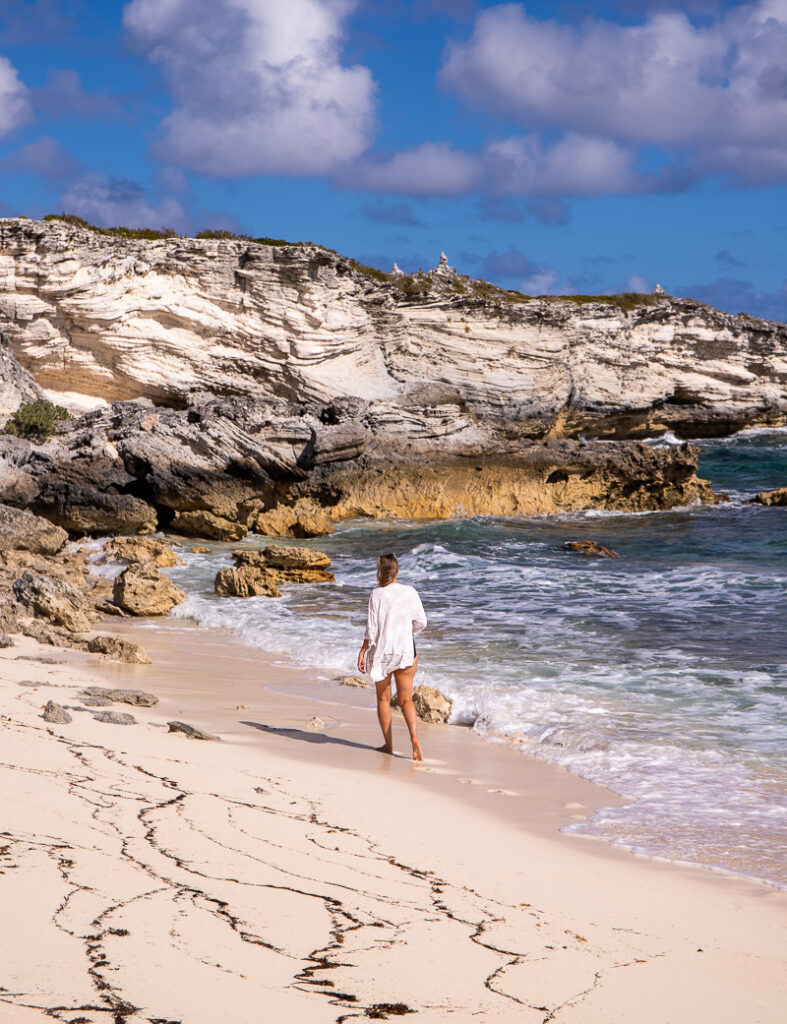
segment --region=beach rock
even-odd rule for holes
[[[202,545],[194,545],[191,549],[192,553],[204,554],[208,554],[212,551],[208,546]]]
[[[371,684],[369,679],[363,676],[358,675],[354,676],[344,676],[339,680],[339,684],[345,686],[356,688],[368,688]]]
[[[4,649],[14,647],[15,643],[12,637],[4,633],[0,633],[0,649]]]
[[[132,715],[127,713],[112,711],[101,711],[93,714],[94,720],[103,723],[121,725],[130,725],[137,724],[136,718]]]
[[[37,554],[52,556],[60,552],[68,540],[68,535],[66,531],[48,521],[25,510],[11,507],[0,503],[0,552],[12,550],[24,550]]]
[[[72,717],[62,705],[50,700],[47,703],[41,716],[48,723],[65,725],[72,722]]]
[[[46,618],[55,624],[64,626],[68,630],[79,632],[88,629],[94,617],[91,606],[84,596],[74,587],[62,580],[26,572],[13,583],[13,591],[18,600],[35,615]]]
[[[151,660],[143,648],[134,642],[121,637],[105,635],[98,635],[87,641],[87,650],[91,653],[99,654],[116,661],[134,664],[150,664]]]
[[[85,688],[79,696],[86,701],[97,699],[106,703],[119,702],[137,706],[152,707],[158,703],[158,698],[154,695],[140,690],[116,688],[106,688],[91,686]]]
[[[198,511],[180,511],[176,513],[170,525],[173,530],[186,535],[203,537],[223,541],[236,541],[242,539],[249,531],[245,524],[233,521],[204,510]]]
[[[787,487],[769,491],[759,492],[753,501],[764,506],[787,506]]]
[[[180,733],[191,739],[216,741],[220,740],[220,737],[206,732],[192,725],[178,721],[171,721],[167,723],[168,725],[168,731],[171,733]]]
[[[132,564],[151,564],[158,568],[164,568],[182,565],[183,562],[172,549],[171,542],[163,542],[152,538],[132,537],[115,537],[105,544],[107,552],[112,552],[117,559]]]
[[[566,541],[563,548],[586,557],[596,557],[619,558],[619,554],[608,547],[599,544],[592,540]]]
[[[132,566],[122,572],[113,583],[113,600],[118,606],[134,615],[141,616],[167,614],[172,608],[186,600],[186,594],[174,585],[169,578],[156,570],[146,566],[138,567]]]
[[[422,685],[414,688],[413,693],[413,701],[417,715],[422,720],[429,723],[446,723],[451,715],[452,700],[446,697],[437,689],[427,685]]]
[[[275,598],[281,596],[274,574],[268,570],[248,565],[243,565],[238,568],[228,568],[220,570],[215,577],[214,586],[215,591],[219,596],[247,597],[262,596]]]

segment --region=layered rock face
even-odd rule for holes
[[[249,529],[280,536],[312,536],[331,531],[331,522],[346,516],[526,515],[592,507],[640,511],[712,500],[710,486],[696,478],[696,452],[687,445],[656,449],[635,440],[670,428],[683,436],[724,434],[749,424],[787,422],[787,326],[723,314],[691,301],[655,296],[596,302],[527,298],[457,275],[445,265],[415,279],[372,277],[338,255],[314,246],[268,246],[245,241],[174,239],[134,241],[53,222],[0,220],[0,330],[8,347],[0,376],[19,392],[44,386],[61,399],[100,407],[63,423],[43,445],[0,434],[0,501],[44,516],[70,533],[145,534],[160,528],[220,540],[239,540]],[[596,436],[621,440],[614,445],[584,440]]]
[[[173,239],[142,241],[106,236],[63,223],[12,219],[0,221],[0,333],[40,386],[66,396],[111,402],[146,397],[159,404],[184,407],[195,393],[279,398],[320,408],[339,396],[352,396],[370,404],[406,439],[465,432],[478,420],[514,439],[571,436],[639,437],[668,428],[685,437],[721,435],[754,423],[777,424],[787,419],[787,326],[743,316],[729,316],[692,301],[649,295],[626,310],[608,302],[577,302],[558,298],[528,299],[454,274],[444,265],[414,282],[404,278],[380,280],[356,270],[348,259],[315,246],[269,246],[243,241]]]

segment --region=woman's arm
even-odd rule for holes
[[[365,638],[358,656],[357,663],[358,670],[362,673],[366,673],[366,653],[370,645],[369,639]]]
[[[415,590],[413,590],[414,601],[413,602],[412,617],[413,619],[412,623],[413,633],[415,635],[421,632],[426,628],[427,622],[427,617],[419,596]]]
[[[358,656],[357,663],[359,669],[362,673],[366,673],[366,653],[377,636],[377,611],[372,595],[370,597],[368,606],[366,628],[365,635],[362,646]]]

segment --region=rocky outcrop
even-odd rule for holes
[[[90,604],[81,592],[63,580],[35,574],[27,571],[13,583],[13,591],[18,601],[33,614],[47,619],[56,625],[60,625],[71,631],[78,632],[88,629],[94,617]]]
[[[697,302],[658,295],[629,297],[531,298],[456,274],[447,263],[415,278],[364,273],[342,256],[316,246],[269,246],[246,241],[174,238],[148,241],[103,235],[58,221],[0,220],[0,329],[18,359],[40,386],[66,396],[74,393],[109,402],[147,397],[159,404],[182,406],[197,392],[283,398],[321,408],[343,394],[389,410],[409,439],[430,430],[430,416],[414,410],[452,406],[453,430],[471,431],[476,422],[490,423],[510,436],[542,439],[548,435],[639,436],[668,428],[685,437],[722,434],[752,423],[783,423],[787,414],[787,328],[781,324],[721,313]]]
[[[309,548],[288,546],[269,546],[261,551],[250,549],[237,549],[232,552],[233,559],[239,568],[246,567],[264,571],[275,582],[301,583],[311,583],[334,582],[335,576],[327,570],[332,561],[326,554]]]
[[[334,532],[334,527],[325,511],[315,501],[307,499],[299,499],[291,505],[278,505],[272,509],[258,513],[253,524],[254,532],[262,535],[289,538],[307,538],[327,535]]]
[[[61,551],[68,540],[68,534],[62,529],[54,525],[48,520],[24,510],[0,504],[0,552],[12,550],[16,551],[23,550],[36,554],[54,555]]]
[[[757,493],[753,501],[764,506],[787,506],[787,487],[770,491]]]
[[[186,600],[186,594],[174,585],[166,576],[148,565],[130,567],[122,572],[113,583],[113,601],[121,608],[135,616],[155,616],[167,614],[172,608]]]
[[[618,553],[614,551],[610,548],[592,540],[580,540],[578,541],[569,541],[564,543],[564,548],[567,550],[585,557],[603,557],[616,559],[620,557]]]
[[[81,695],[86,701],[90,699],[97,700],[106,705],[116,702],[142,707],[154,707],[158,702],[158,697],[147,692],[133,689],[117,689],[92,686],[85,689]]]
[[[0,423],[18,408],[20,404],[37,400],[43,397],[43,393],[29,372],[23,369],[14,356],[13,352],[0,333]]]

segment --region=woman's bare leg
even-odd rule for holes
[[[377,710],[378,718],[385,742],[377,749],[383,753],[393,754],[392,731],[392,717],[390,705],[391,699],[391,674],[384,679],[376,682],[377,702]]]
[[[397,670],[394,674],[396,683],[397,700],[409,731],[413,752],[413,760],[422,761],[423,755],[417,735],[417,717],[412,697],[413,685],[417,667],[417,656],[414,663],[406,668]]]

